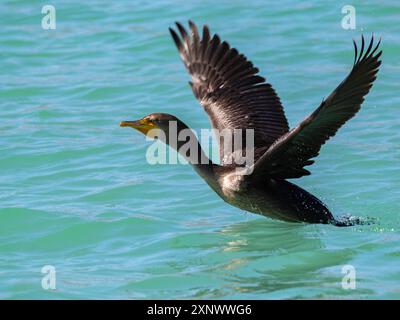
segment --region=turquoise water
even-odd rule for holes
[[[400,222],[398,201],[400,194],[400,98],[399,94],[400,8],[397,1],[355,1],[358,28],[354,31],[341,29],[342,2],[301,4],[294,0],[269,3],[262,1],[153,1],[149,3],[142,1],[51,1],[56,9],[56,30],[42,30],[41,10],[46,1],[1,1],[0,41],[0,298],[69,299],[228,298],[259,299],[314,298],[323,299],[400,298]],[[349,214],[378,219],[374,225],[343,228],[321,225],[301,225],[278,222],[241,211],[224,203],[208,187],[188,165],[148,165],[145,156],[149,144],[138,132],[118,127],[119,121],[138,118],[148,113],[160,111],[174,114],[194,128],[209,128],[208,120],[187,86],[188,78],[167,30],[175,20],[184,21],[190,18],[199,24],[205,23],[248,56],[275,87],[281,98],[292,126],[314,109],[346,75],[353,60],[352,38],[359,39],[361,33],[382,35],[383,63],[378,79],[357,117],[349,122],[323,149],[310,175],[295,182],[321,198],[336,215]],[[356,269],[356,290],[342,290],[342,268],[350,264]],[[43,290],[41,268],[46,265],[54,266],[56,273],[56,290]]]

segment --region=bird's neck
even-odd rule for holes
[[[167,144],[174,149],[190,163],[197,173],[208,183],[211,188],[217,192],[219,187],[217,178],[214,169],[219,165],[215,165],[208,157],[205,153],[200,144],[195,133],[184,123],[182,121],[178,120],[176,124],[176,128],[171,127],[171,122],[169,128],[169,132],[176,130],[178,134],[174,137],[168,134],[168,140]]]
[[[200,177],[203,178],[212,189],[219,194],[220,192],[220,187],[219,182],[215,173],[215,168],[219,166],[215,164],[204,154],[208,161],[207,163],[196,162],[195,164],[191,163],[191,164]],[[201,148],[200,144],[198,148]]]
[[[202,148],[195,134],[193,132],[188,135],[186,141],[178,141],[177,146],[177,150],[179,154],[185,158],[188,163],[192,165],[192,166],[199,175],[214,189],[218,186],[218,183],[214,173],[214,169],[216,165],[208,157]]]

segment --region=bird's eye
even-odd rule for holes
[[[153,126],[157,125],[157,120],[149,118],[145,119],[145,121],[146,125]]]

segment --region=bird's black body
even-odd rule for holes
[[[243,210],[272,218],[290,222],[303,222],[341,225],[335,218],[323,202],[305,190],[286,180],[280,179],[266,179],[253,181],[252,179],[242,175],[237,175],[234,169],[227,169],[220,166],[213,165],[210,170],[214,171],[210,176],[215,175],[217,183],[213,183],[214,179],[204,178],[219,196],[226,202]]]
[[[358,112],[375,79],[381,63],[379,59],[382,52],[378,50],[380,42],[375,46],[373,36],[367,48],[363,36],[360,51],[354,41],[355,57],[353,66],[349,74],[329,96],[312,113],[296,126],[290,130],[280,99],[271,85],[258,75],[258,69],[243,55],[223,41],[216,34],[212,36],[207,26],[203,27],[202,37],[195,25],[189,20],[190,33],[180,24],[176,23],[179,34],[174,30],[169,29],[184,64],[192,78],[190,85],[194,94],[208,115],[213,128],[217,130],[254,130],[254,146],[250,151],[254,156],[254,163],[247,167],[247,174],[238,173],[243,166],[236,163],[238,152],[249,151],[243,144],[230,150],[222,147],[224,140],[220,138],[220,165],[214,164],[210,160],[205,164],[199,164],[199,159],[192,155],[184,155],[199,174],[221,198],[230,204],[245,210],[277,219],[294,222],[329,223],[339,226],[343,224],[335,220],[328,208],[317,198],[299,187],[286,180],[311,174],[305,167],[314,163],[314,158],[318,155],[323,144],[336,133],[338,129]],[[170,122],[177,122],[178,131],[188,128],[182,121],[169,114],[151,114],[140,120],[133,122],[122,122],[122,126],[130,126],[146,134],[152,128],[158,128],[168,133]],[[170,141],[163,141],[170,145]]]
[[[321,223],[325,224],[334,222],[335,220],[328,208],[317,198],[303,189],[285,180],[278,180],[270,179],[263,183],[249,184],[245,192],[237,194],[233,201],[236,206],[244,210],[281,220],[292,222],[296,222]]]

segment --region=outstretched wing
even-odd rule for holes
[[[288,124],[279,98],[270,84],[266,83],[264,78],[257,75],[258,69],[233,47],[232,49],[226,41],[221,42],[217,34],[211,37],[208,27],[204,25],[202,37],[200,37],[196,26],[189,20],[191,36],[180,23],[176,23],[180,36],[170,27],[170,32],[179,51],[180,56],[192,78],[190,84],[194,94],[206,111],[214,128],[220,132],[225,129],[231,130],[236,129],[254,129],[254,142],[255,148],[262,147],[268,147],[277,139],[288,131]],[[232,153],[223,148],[223,138],[220,137],[220,154],[222,163],[228,163]],[[231,151],[238,151],[233,147]]]
[[[297,178],[311,173],[303,167],[314,163],[311,159],[318,155],[321,147],[330,137],[334,136],[338,129],[358,112],[365,96],[369,91],[376,77],[381,63],[380,58],[382,51],[377,52],[380,42],[374,47],[374,40],[373,35],[367,49],[365,51],[365,42],[363,36],[360,53],[354,40],[355,56],[353,67],[350,73],[345,79],[321,104],[311,115],[306,118],[296,127],[276,141],[258,160],[254,166],[253,177],[261,177],[266,175],[278,178]]]

